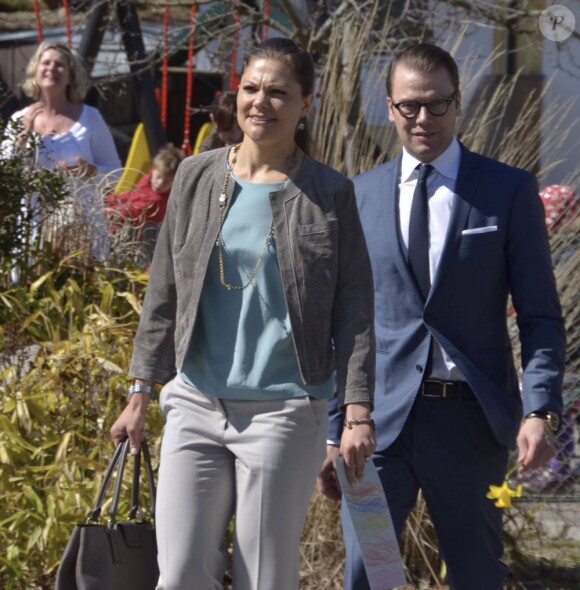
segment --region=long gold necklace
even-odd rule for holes
[[[227,190],[231,174],[237,161],[237,153],[241,144],[238,144],[232,148],[233,155],[231,167],[229,163],[229,155],[226,164],[226,171],[223,185],[219,200],[220,214],[219,229],[216,243],[218,250],[218,258],[220,282],[229,291],[233,290],[240,291],[244,290],[251,285],[262,263],[264,257],[268,249],[274,238],[274,222],[272,221],[265,241],[252,272],[248,277],[247,281],[242,285],[234,285],[226,281],[225,276],[225,269],[223,251],[223,229],[227,198]],[[288,160],[289,170],[297,164],[296,155],[297,147],[292,155]],[[286,176],[283,181],[282,185],[290,179]]]

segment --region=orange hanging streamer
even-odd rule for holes
[[[270,8],[270,4],[269,0],[264,0],[263,12],[263,16],[264,20],[262,27],[262,40],[267,40],[269,37],[269,24]]]
[[[236,0],[235,6],[234,21],[235,30],[232,45],[232,57],[230,73],[230,90],[235,91],[238,89],[239,82],[236,70],[239,35],[240,21],[239,0]]]
[[[164,128],[167,129],[167,107],[168,85],[168,55],[169,51],[168,48],[169,26],[169,0],[165,0],[163,40],[162,76],[161,97],[161,121]]]
[[[192,151],[190,140],[190,123],[193,85],[194,63],[195,31],[197,16],[197,5],[193,4],[191,8],[190,27],[190,31],[188,43],[188,67],[186,83],[185,112],[184,110],[184,123],[183,142],[181,149],[187,156],[191,155]]]
[[[70,18],[70,9],[68,0],[63,0],[63,4],[65,17],[65,24],[67,40],[67,46],[72,49],[72,38]]]
[[[40,14],[40,8],[38,0],[34,0],[33,2],[37,32],[37,36],[39,44],[43,42],[43,35],[42,24]]]

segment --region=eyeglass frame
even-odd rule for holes
[[[450,105],[456,98],[459,91],[457,90],[448,98],[435,98],[424,101],[414,101],[404,100],[397,103],[392,103],[392,105],[399,113],[402,117],[409,120],[418,117],[421,111],[422,107],[426,107],[430,115],[436,117],[440,117],[446,115]],[[434,101],[442,101],[446,102],[446,108],[444,112],[439,114],[433,113],[430,109],[428,104]],[[415,104],[419,106],[417,113],[411,116],[404,115],[400,110],[400,106],[404,104]]]

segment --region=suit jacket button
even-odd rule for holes
[[[416,369],[418,373],[422,373],[423,372],[423,368],[420,364],[416,365]]]

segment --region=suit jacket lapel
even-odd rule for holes
[[[457,251],[461,239],[462,231],[466,226],[467,221],[472,205],[467,201],[466,195],[472,195],[477,191],[478,181],[478,173],[476,160],[468,150],[461,143],[461,158],[458,176],[455,189],[455,195],[451,213],[450,220],[439,264],[432,283],[431,294],[440,282],[447,266]]]

